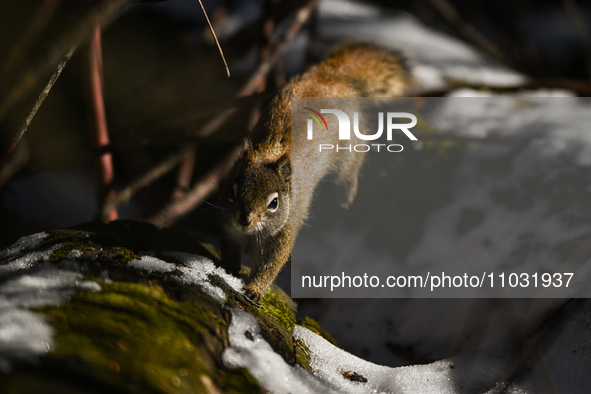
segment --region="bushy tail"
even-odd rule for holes
[[[364,43],[347,43],[339,47],[310,73],[306,74],[316,78],[316,82],[322,85],[323,83],[329,86],[335,82],[347,85],[347,88],[332,92],[342,94],[326,94],[326,96],[391,97],[406,95],[410,88],[410,79],[404,59],[398,54]]]

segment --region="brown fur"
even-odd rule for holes
[[[342,204],[346,208],[352,203],[357,191],[357,177],[365,155],[312,155],[292,152],[291,97],[358,97],[401,96],[409,89],[408,76],[401,60],[397,55],[366,44],[347,44],[336,50],[333,54],[301,76],[295,78],[284,87],[273,102],[267,121],[262,123],[262,128],[253,141],[247,141],[244,151],[222,189],[219,203],[221,207],[220,220],[223,228],[222,243],[222,266],[235,274],[240,270],[242,254],[247,243],[251,241],[254,245],[253,257],[254,263],[245,291],[250,300],[256,303],[269,288],[284,265],[289,261],[294,242],[300,229],[306,218],[315,188],[320,180],[329,173],[337,173],[337,182],[345,188],[345,194]],[[309,144],[304,130],[294,130],[293,137],[298,139],[298,144]],[[320,138],[322,143],[336,143],[338,136],[334,134],[324,133]],[[305,174],[291,174],[292,166],[296,168],[310,168]],[[271,197],[277,194],[278,208],[273,212],[269,211],[273,206]],[[327,117],[330,129],[336,129],[336,123],[331,126],[332,117]]]

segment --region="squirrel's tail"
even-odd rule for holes
[[[307,74],[315,74],[321,84],[323,79],[327,82],[336,80],[340,80],[351,87],[355,94],[346,92],[337,96],[386,97],[402,96],[408,94],[411,86],[409,74],[404,57],[397,54],[366,43],[348,43],[340,46],[316,68],[316,72]]]
[[[291,97],[395,97],[408,95],[413,85],[403,57],[395,53],[369,44],[359,43],[348,43],[342,45],[323,61],[301,76],[293,78],[281,91],[274,101],[268,122],[265,122],[266,126],[289,133],[291,118]],[[283,138],[283,133],[278,133],[278,138]]]

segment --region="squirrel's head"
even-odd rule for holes
[[[246,234],[264,233],[266,235],[272,235],[285,226],[290,216],[291,169],[289,153],[284,154],[280,159],[273,163],[260,163],[253,159],[252,147],[248,143],[246,148],[227,181],[221,195],[222,203],[225,208],[224,216],[232,223],[226,223]]]

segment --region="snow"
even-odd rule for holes
[[[295,325],[293,338],[305,343],[310,352],[313,374],[298,366],[290,365],[265,341],[255,317],[238,308],[231,308],[232,319],[228,331],[229,345],[222,354],[223,363],[230,368],[244,367],[269,393],[349,393],[353,394],[378,393],[505,393],[533,393],[539,376],[534,374],[516,375],[515,352],[510,343],[493,345],[427,364],[393,368],[372,363],[336,347],[308,329]],[[11,271],[0,276],[0,371],[9,372],[14,361],[34,361],[38,355],[48,352],[54,346],[52,329],[39,314],[32,312],[28,308],[63,303],[74,290],[100,291],[100,286],[95,282],[81,280],[80,268],[75,260],[66,259],[57,264],[40,261],[43,254],[36,252],[24,252],[30,263],[24,268],[13,263]],[[533,336],[532,343],[538,343],[539,354],[532,359],[532,363],[550,367],[554,385],[563,392],[577,393],[581,378],[575,377],[582,366],[587,365],[591,356],[584,349],[591,339],[591,332],[588,328],[591,317],[585,309],[571,303],[563,313],[566,317],[560,331],[538,332]],[[130,266],[150,272],[179,272],[177,279],[184,283],[202,288],[213,296],[224,305],[224,292],[208,282],[209,275],[214,274],[227,281],[235,290],[240,291],[243,282],[214,267],[212,261],[201,256],[178,252],[164,252],[183,266],[156,258],[152,252],[144,252],[140,259],[130,262]],[[1,255],[11,255],[13,262],[19,260],[17,250],[28,251],[43,237],[37,236],[22,239]],[[366,378],[366,382],[349,381],[344,375],[355,373]],[[356,314],[354,319],[371,321],[371,315]],[[435,332],[431,326],[428,331]]]
[[[404,393],[445,394],[457,393],[455,381],[458,371],[456,371],[454,362],[450,360],[442,360],[428,365],[394,368],[373,364],[336,347],[316,334],[301,326],[295,326],[294,331],[294,338],[302,340],[310,350],[311,358],[310,364],[316,375],[323,380],[328,382],[341,393]],[[362,375],[368,382],[354,382],[344,378],[343,373],[352,372]]]
[[[176,271],[182,275],[174,276],[174,278],[185,284],[199,287],[209,295],[221,304],[225,304],[226,295],[221,288],[213,285],[209,282],[209,275],[216,275],[220,277],[237,292],[243,294],[242,288],[245,283],[240,279],[228,274],[225,270],[217,266],[209,259],[202,256],[181,252],[164,252],[163,254],[178,261],[180,265],[172,263],[166,262],[153,256],[152,252],[143,252],[140,259],[129,262],[130,266],[150,272],[171,272]]]
[[[220,277],[238,293],[243,294],[242,289],[244,282],[240,279],[229,274],[222,268],[218,267],[208,258],[187,253],[177,252],[167,252],[166,255],[175,258],[185,266],[178,269],[185,276],[181,276],[181,281],[187,284],[199,284],[208,280],[208,275],[216,275]]]
[[[360,393],[447,393],[500,392],[501,388],[513,393],[522,393],[521,389],[513,383],[509,385],[502,383],[511,359],[506,350],[492,349],[437,361],[431,364],[394,368],[371,363],[336,347],[316,334],[301,326],[294,326],[294,340],[302,340],[310,351],[313,374],[298,366],[289,365],[263,338],[259,324],[253,316],[238,308],[231,308],[232,319],[228,331],[229,345],[222,354],[223,363],[230,368],[244,367],[270,393]],[[184,267],[154,257],[153,252],[144,252],[140,259],[129,262],[130,266],[152,272],[172,272],[176,270],[183,275],[176,277],[181,282],[199,287],[223,304],[225,299],[224,291],[208,283],[208,276],[213,273],[228,281],[239,292],[243,283],[215,267],[210,260],[201,256],[178,252],[165,252],[164,254],[182,263]],[[356,373],[366,378],[367,383],[350,381],[342,375],[347,372]]]
[[[47,233],[39,233],[20,238],[17,242],[0,252],[0,261],[7,263],[0,265],[0,275],[26,268],[38,261],[47,259],[54,251],[58,249],[60,245],[56,245],[46,251],[36,252],[31,252],[19,258],[14,257],[19,255],[19,253],[36,248],[48,235]]]
[[[591,135],[588,130],[591,119],[591,100],[557,92],[549,98],[535,95],[499,96],[464,90],[457,96],[444,98],[422,98],[426,110],[421,115],[438,133],[438,138],[462,148],[450,171],[438,171],[446,164],[441,155],[428,152],[415,166],[398,168],[389,155],[370,155],[363,169],[357,199],[347,213],[335,209],[332,186],[321,185],[311,209],[309,226],[301,230],[292,257],[294,296],[351,297],[507,297],[511,298],[591,296],[588,285],[591,261],[580,241],[591,236],[591,214],[587,208],[588,170],[591,165]],[[427,274],[476,275],[476,279],[492,272],[521,273],[576,273],[568,288],[536,286],[502,287],[497,276],[496,287],[452,288],[431,290],[429,286],[394,289],[384,287],[348,289],[315,288],[305,295],[301,285],[301,275],[359,274],[360,261],[364,261],[361,274],[376,275],[384,282],[388,275],[420,275],[424,278]],[[441,186],[430,187],[428,173],[441,177]],[[413,204],[421,193],[431,195],[431,203]],[[412,217],[400,215],[404,212],[413,212]],[[404,176],[414,176],[416,180],[405,180]],[[376,177],[381,170],[385,177]],[[407,159],[404,152],[399,159]],[[396,200],[402,194],[406,199]]]
[[[253,316],[238,308],[233,308],[231,325],[228,330],[229,345],[222,354],[222,359],[225,365],[230,368],[244,367],[258,380],[262,387],[272,393],[332,393],[365,394],[384,393],[412,394],[417,393],[432,394],[483,393],[492,394],[501,392],[518,394],[531,392],[531,381],[524,379],[518,382],[506,381],[516,370],[515,360],[507,349],[491,348],[479,353],[471,353],[437,361],[429,364],[394,368],[371,363],[338,348],[306,328],[296,325],[294,329],[294,339],[303,341],[310,350],[312,374],[300,367],[287,364],[270,346],[261,335],[259,325]],[[353,373],[360,375],[367,381],[351,381],[344,376]]]
[[[294,338],[304,341],[309,349],[312,358],[311,363],[315,376],[328,383],[340,393],[410,393],[432,394],[484,393],[488,394],[503,393],[521,394],[538,392],[534,383],[545,382],[547,388],[553,386],[557,393],[585,393],[590,378],[581,376],[581,365],[588,365],[589,355],[584,353],[578,358],[573,357],[577,350],[582,350],[588,342],[589,330],[585,327],[589,322],[589,314],[579,312],[574,313],[565,323],[563,334],[558,338],[544,339],[549,343],[538,348],[539,352],[530,358],[530,364],[536,368],[547,368],[543,373],[548,374],[553,378],[542,377],[537,373],[520,374],[523,365],[520,357],[511,351],[510,345],[491,347],[441,360],[428,364],[394,368],[377,365],[363,360],[336,347],[304,327],[298,326],[294,327]],[[351,382],[343,378],[343,372],[354,372],[362,375],[367,379],[367,383]],[[526,347],[539,340],[542,335],[538,334]],[[566,353],[562,347],[568,348]]]
[[[460,40],[429,28],[412,15],[404,12],[396,12],[371,4],[347,0],[322,0],[318,7],[318,38],[322,55],[329,53],[335,46],[347,40],[372,43],[401,53],[408,59],[411,73],[419,91],[429,91],[449,88],[449,81],[459,81],[469,84],[509,87],[522,85],[528,80],[524,75],[508,68],[488,58],[477,50]],[[308,36],[305,29],[296,36],[282,57],[282,66],[288,75],[294,75],[303,71],[306,65],[303,60],[308,47]],[[243,6],[240,14],[234,14],[224,20],[218,29],[218,35],[235,32],[248,23],[261,10],[250,3],[249,7]],[[250,74],[256,65],[258,58],[254,50],[245,58],[230,64],[230,68],[234,74]]]
[[[100,285],[93,281],[82,280],[77,261],[65,259],[57,265],[45,262],[62,244],[57,244],[44,251],[32,251],[49,235],[45,233],[38,233],[20,239],[14,244],[0,252],[0,372],[10,372],[13,362],[34,362],[37,356],[48,352],[53,345],[53,330],[39,313],[33,312],[29,308],[56,305],[63,302],[76,290],[101,291]],[[69,253],[74,256],[76,252]]]
[[[166,262],[151,255],[143,255],[139,259],[133,260],[128,263],[131,267],[144,270],[150,273],[155,272],[171,272],[176,269],[176,265],[173,263]]]
[[[234,368],[242,367],[248,369],[249,373],[258,380],[261,385],[272,393],[339,393],[329,386],[299,366],[291,366],[277,353],[270,346],[261,335],[260,327],[253,316],[238,308],[231,308],[232,318],[228,331],[228,335],[230,346],[226,348],[222,354],[222,360],[227,367]]]
[[[515,253],[524,243],[524,233],[534,244],[553,250],[568,242],[591,234],[591,224],[586,213],[577,211],[577,197],[564,196],[559,201],[565,206],[559,210],[552,208],[553,201],[535,190],[521,190],[522,194],[528,198],[527,206],[516,208],[495,197],[499,190],[524,184],[532,179],[551,187],[558,180],[591,165],[591,138],[587,125],[591,123],[591,101],[572,97],[550,98],[526,97],[492,97],[475,99],[453,98],[447,100],[432,117],[440,119],[438,126],[445,134],[480,139],[505,137],[517,142],[511,144],[475,143],[469,146],[456,174],[453,179],[454,185],[452,201],[441,209],[430,214],[420,241],[405,263],[410,267],[426,266],[433,270],[443,269],[452,270],[479,264],[483,271],[490,271],[499,267],[510,268],[523,272],[576,272],[587,264],[578,259],[566,259],[561,255],[533,249],[525,258],[516,258]],[[466,206],[482,213],[482,222],[464,234],[454,230]],[[500,175],[485,169],[483,163],[500,158],[513,162],[509,170]],[[496,247],[482,247],[483,238]],[[577,218],[576,225],[568,218]],[[568,186],[573,187],[575,183],[571,181]],[[578,293],[588,297],[589,293]],[[517,143],[521,148],[515,151]],[[578,278],[584,280],[578,271]],[[539,296],[551,296],[546,293]]]
[[[341,42],[348,39],[356,41],[369,42],[394,50],[400,51],[410,60],[411,70],[418,84],[420,90],[435,90],[447,87],[447,81],[452,80],[489,86],[517,86],[527,81],[525,76],[489,59],[467,44],[459,40],[428,28],[412,15],[401,12],[395,13],[377,6],[348,0],[326,0],[319,3],[319,36],[322,41]]]
[[[550,90],[527,92],[517,97],[501,97],[465,89],[454,93],[450,99],[440,99],[442,105],[431,115],[444,135],[470,142],[455,173],[449,180],[453,187],[450,199],[430,214],[405,258],[389,264],[399,270],[438,271],[464,270],[477,266],[484,270],[502,267],[520,272],[569,271],[579,264],[579,286],[588,291],[590,264],[588,243],[591,225],[586,207],[591,189],[583,176],[562,184],[570,175],[588,173],[591,160],[591,105],[588,99],[575,97],[570,92]],[[344,299],[340,300],[323,300],[315,305],[300,302],[300,314],[315,317],[326,330],[336,337],[343,348],[372,361],[394,366],[406,364],[410,361],[393,350],[406,349],[428,361],[469,353],[471,364],[484,366],[472,379],[480,379],[485,370],[487,350],[501,347],[513,342],[523,326],[534,323],[541,312],[549,314],[563,307],[564,300],[414,299]],[[558,393],[587,393],[591,387],[587,372],[591,363],[589,352],[581,342],[589,343],[590,302],[581,302],[578,309],[572,309],[574,316],[556,320],[547,347],[531,346],[539,358],[535,363]],[[305,248],[322,246],[337,249],[334,237],[340,237],[339,245],[355,245],[358,253],[352,255],[340,249],[339,261],[375,260],[386,266],[378,249],[367,247],[358,233],[346,234],[335,225],[322,228],[331,236],[312,238],[309,244],[300,236],[297,243]],[[501,382],[514,382],[509,392],[534,392],[544,386],[537,374],[528,369],[524,381],[515,382],[504,375],[479,392],[501,392]],[[518,208],[507,205],[503,199],[493,198],[495,191],[504,188],[522,193],[528,203]],[[456,227],[467,210],[478,211],[482,218],[475,226],[460,234]],[[546,196],[548,189],[564,190],[565,185],[572,191],[569,196],[552,199]],[[506,163],[510,170],[497,173],[485,167],[486,163]],[[525,186],[530,179],[538,179],[545,189],[535,190]],[[327,266],[333,250],[325,250],[318,260]],[[522,356],[506,351],[525,368]],[[454,372],[462,371],[456,356]],[[482,240],[486,240],[495,247],[486,248]],[[539,297],[557,296],[540,292]],[[516,257],[517,251],[525,251],[521,257]],[[386,233],[401,233],[384,229]],[[553,204],[559,201],[560,210]]]
[[[49,234],[44,232],[38,233],[23,237],[18,240],[12,245],[1,251],[0,252],[0,261],[5,261],[10,259],[26,250],[30,250],[36,248],[43,240],[49,236]]]
[[[7,301],[3,300],[3,305],[0,309],[0,372],[7,373],[11,371],[13,361],[25,361],[34,362],[38,355],[47,353],[53,345],[53,330],[39,314],[31,312],[27,310],[9,305]]]

